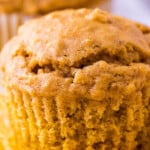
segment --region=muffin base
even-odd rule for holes
[[[56,98],[47,98],[32,96],[27,93],[23,93],[18,90],[14,90],[10,95],[10,99],[8,105],[9,114],[10,118],[12,135],[9,139],[11,149],[16,149],[21,150],[23,146],[26,150],[30,149],[35,150],[62,150],[60,149],[69,150],[99,150],[116,149],[127,150],[139,149],[148,150],[150,147],[149,141],[150,137],[150,130],[149,123],[150,113],[150,108],[148,104],[150,99],[149,88],[148,88],[143,91],[138,91],[133,95],[124,99],[121,98],[121,94],[117,99],[101,101],[97,101],[84,99],[77,99],[71,95],[69,95],[64,99],[62,95],[61,95]],[[129,85],[128,90],[132,90],[132,85]]]

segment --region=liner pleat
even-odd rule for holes
[[[81,150],[85,149],[89,150],[104,149],[111,149],[112,146],[118,149],[125,147],[127,149],[136,149],[139,143],[144,143],[144,148],[149,148],[148,138],[150,133],[148,124],[149,122],[145,115],[149,109],[145,107],[148,100],[143,99],[140,92],[131,97],[131,101],[128,101],[119,97],[108,103],[108,100],[104,101],[96,101],[84,99],[70,99],[70,97],[62,98],[61,96],[56,98],[52,97],[51,98],[34,96],[34,97],[27,93],[16,90],[12,90],[9,101],[8,106],[10,113],[11,129],[13,133],[8,145],[10,144],[11,150],[21,150],[23,146],[25,150],[69,150]],[[145,120],[147,120],[147,125],[144,127]]]

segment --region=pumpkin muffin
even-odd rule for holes
[[[27,13],[45,13],[50,11],[59,9],[76,7],[80,7],[84,6],[89,3],[89,0],[0,0],[0,12],[8,12],[21,11]]]
[[[150,52],[150,30],[148,27],[141,25],[120,17],[115,16],[97,9],[93,10],[87,9],[80,9],[78,10],[67,10],[54,12],[46,16],[28,22],[20,28],[16,37],[6,44],[1,53],[0,60],[1,71],[3,76],[3,84],[7,91],[7,109],[9,113],[10,129],[12,133],[8,141],[9,149],[14,150],[22,150],[23,147],[26,150],[118,150],[133,150],[137,149],[150,150]]]

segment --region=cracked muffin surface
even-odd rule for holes
[[[150,28],[123,18],[115,16],[97,9],[93,10],[87,9],[81,9],[77,10],[73,10],[57,11],[41,18],[30,21],[21,27],[18,33],[4,48],[1,53],[0,62],[1,69],[3,76],[3,83],[7,91],[8,96],[7,105],[10,115],[11,129],[13,133],[9,139],[9,147],[20,150],[24,146],[25,149],[35,149],[44,150],[48,149],[79,150],[92,150],[127,149],[131,150],[138,149],[142,149],[146,150],[150,149],[150,87]]]

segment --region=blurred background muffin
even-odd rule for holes
[[[40,13],[44,13],[55,10],[67,8],[74,8],[85,7],[87,4],[92,3],[88,0],[0,0],[0,12],[12,12],[16,11],[21,12],[33,14],[33,13],[35,14]]]
[[[31,18],[36,17],[36,16],[31,15],[27,15],[19,13],[15,13],[9,14],[5,13],[1,13],[0,16],[0,51],[2,47],[11,37],[12,37],[16,34],[18,27]]]

